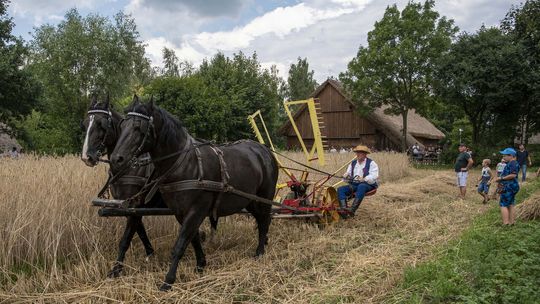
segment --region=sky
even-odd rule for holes
[[[286,79],[290,65],[297,62],[298,57],[306,58],[319,83],[330,77],[336,77],[347,68],[347,64],[357,53],[359,46],[367,46],[367,33],[372,30],[375,22],[381,18],[387,6],[395,3],[401,10],[409,0],[388,1],[384,0],[269,0],[265,1],[249,0],[31,0],[12,0],[8,10],[15,23],[14,34],[21,36],[26,40],[32,39],[33,28],[45,24],[58,24],[68,9],[76,7],[82,15],[97,14],[105,16],[112,16],[120,11],[131,14],[146,45],[146,53],[154,66],[162,66],[162,48],[166,47],[174,49],[179,58],[197,65],[205,58],[211,58],[218,50],[230,56],[241,51],[248,55],[256,52],[263,67],[277,66],[280,75]],[[512,5],[518,5],[522,0],[437,0],[435,9],[442,15],[454,20],[461,31],[474,32],[484,25],[488,27],[498,25]]]

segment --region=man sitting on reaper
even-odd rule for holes
[[[378,186],[377,182],[379,174],[379,169],[377,164],[371,159],[367,157],[367,154],[371,153],[370,149],[363,145],[358,145],[353,150],[356,154],[356,158],[349,165],[343,177],[348,183],[348,185],[342,186],[337,189],[340,208],[343,210],[348,210],[353,216],[360,205],[366,193],[377,188]],[[347,209],[347,200],[354,192],[355,194],[354,200],[350,209]]]

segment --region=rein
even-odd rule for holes
[[[274,150],[272,150],[272,152],[294,163],[306,168],[314,171],[323,175],[325,175],[329,177],[330,178],[339,176],[339,174],[335,173],[336,174],[329,173],[316,168],[310,166],[303,163],[297,161],[285,155]],[[304,170],[296,169],[294,170],[302,171]]]
[[[150,135],[151,129],[154,133],[154,138],[156,138],[155,130],[153,122],[153,117],[136,112],[129,112],[123,120],[129,119],[129,117],[140,117],[149,122],[142,140],[132,157],[114,176],[110,175],[106,183],[102,188],[97,197],[102,197],[111,184],[113,184],[123,176],[130,167],[139,167],[148,165],[152,163],[154,164],[161,161],[177,156],[179,156],[175,162],[164,174],[144,185],[141,190],[130,198],[125,201],[128,202],[145,193],[148,188],[151,188],[146,196],[145,204],[150,199],[157,190],[160,183],[177,168],[183,163],[186,158],[187,153],[201,146],[212,144],[209,142],[205,142],[198,144],[190,144],[187,148],[155,159],[146,158],[141,160],[137,155],[141,153],[144,146]]]

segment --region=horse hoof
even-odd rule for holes
[[[118,278],[120,276],[121,272],[121,270],[115,269],[112,270],[107,274],[107,278],[113,279],[114,278]]]
[[[201,274],[203,274],[204,270],[204,267],[202,266],[196,266],[195,271],[196,269],[196,273]]]
[[[170,291],[172,289],[172,285],[167,283],[163,283],[160,287],[159,290],[162,291],[167,292],[165,291]]]

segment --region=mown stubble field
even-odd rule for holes
[[[378,162],[382,173],[382,184],[377,194],[365,200],[356,217],[323,230],[312,224],[293,220],[276,220],[272,222],[266,255],[256,261],[253,257],[257,239],[256,226],[252,218],[242,215],[220,219],[217,235],[203,244],[208,264],[203,275],[195,273],[195,258],[191,247],[180,263],[177,282],[171,292],[163,293],[156,290],[168,268],[169,255],[179,227],[173,217],[147,217],[144,221],[156,253],[150,262],[144,263],[144,249],[136,236],[126,258],[126,266],[123,276],[117,279],[105,279],[116,257],[117,245],[125,223],[124,218],[99,218],[90,203],[105,180],[107,167],[88,168],[75,156],[58,158],[27,156],[18,160],[0,159],[0,240],[0,302],[17,303],[49,303],[54,302],[107,303],[122,302],[237,303],[366,303],[383,301],[389,290],[398,284],[405,266],[413,265],[430,257],[440,245],[457,236],[475,216],[490,207],[482,204],[473,192],[466,201],[455,200],[454,174],[450,171],[420,170],[410,168],[404,155],[392,153],[376,153],[371,156]],[[352,155],[331,154],[325,170],[331,171],[350,159]],[[291,152],[292,157],[301,159],[301,155]],[[203,229],[210,231],[205,221]]]

